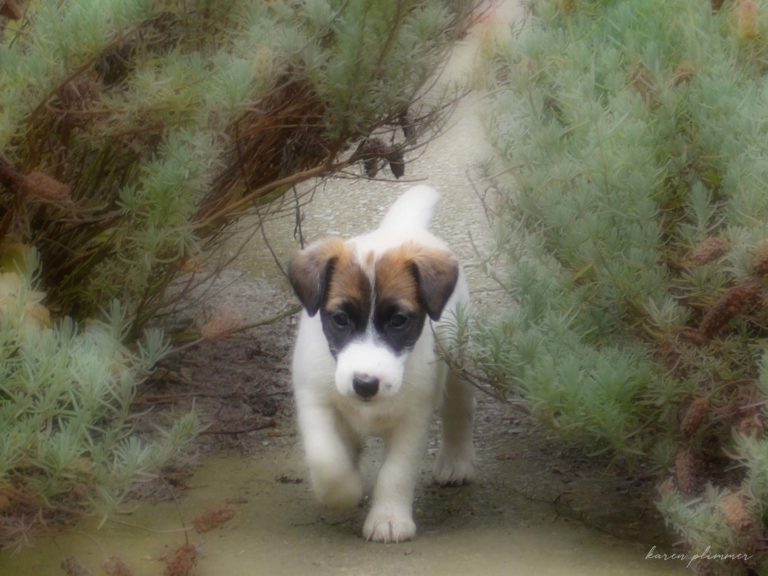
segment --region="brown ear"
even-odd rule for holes
[[[290,261],[288,269],[288,276],[295,293],[310,316],[314,316],[322,305],[326,293],[332,270],[344,248],[344,241],[339,238],[329,238],[315,242],[303,250],[299,251]]]
[[[412,260],[417,280],[420,298],[430,318],[435,321],[439,320],[444,307],[454,290],[458,279],[459,268],[456,259],[447,251],[432,249],[422,249],[414,256]]]

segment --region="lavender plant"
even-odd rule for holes
[[[379,0],[282,0],[275,2],[240,0],[179,2],[160,0],[87,0],[56,2],[16,0],[0,19],[0,239],[36,245],[43,261],[43,280],[53,305],[81,319],[118,297],[133,317],[137,330],[169,308],[169,301],[186,291],[170,289],[177,279],[185,286],[238,218],[268,204],[296,184],[362,164],[370,176],[386,165],[400,177],[409,151],[438,127],[449,99],[426,95],[448,49],[469,23],[474,0],[410,0],[392,3]]]
[[[271,203],[297,184],[341,172],[374,177],[381,168],[401,177],[410,152],[438,129],[454,95],[430,89],[448,49],[470,23],[476,0],[221,0],[62,0],[0,0],[0,435],[0,542],[16,529],[11,518],[15,510],[34,518],[36,511],[116,503],[128,484],[168,459],[195,428],[192,416],[180,419],[160,440],[144,444],[131,434],[129,407],[136,389],[166,347],[160,333],[145,329],[161,322],[192,289],[216,274],[227,257],[217,250],[240,216],[271,211]],[[31,246],[39,256],[40,266],[22,265]]]
[[[498,208],[500,280],[510,298],[509,310],[501,319],[479,323],[475,359],[492,383],[519,396],[532,413],[572,441],[657,471],[662,482],[658,506],[668,523],[684,537],[692,551],[739,552],[749,557],[718,566],[736,573],[767,569],[764,559],[767,460],[765,435],[768,242],[768,197],[764,190],[768,153],[765,79],[768,11],[752,0],[719,3],[658,0],[594,1],[543,0],[534,4],[524,32],[512,43],[498,47],[496,72],[500,79],[489,130],[507,173],[496,180],[502,192]],[[699,562],[702,573],[713,567]]]
[[[36,289],[39,280],[34,251],[26,255],[24,267],[6,265],[0,275],[0,433],[4,439],[0,447],[0,549],[25,536],[23,518],[35,518],[37,522],[58,513],[109,513],[135,482],[156,474],[196,433],[197,425],[194,414],[183,416],[153,440],[141,440],[133,433],[130,408],[137,388],[168,348],[160,332],[149,330],[132,351],[123,344],[129,327],[122,307],[116,301],[103,321],[94,321],[85,329],[78,328],[69,317],[53,322],[44,303],[44,294]]]

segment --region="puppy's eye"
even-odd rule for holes
[[[388,323],[390,328],[397,330],[404,329],[409,323],[411,319],[409,315],[402,313],[395,313],[390,319]]]
[[[345,329],[349,327],[350,323],[350,319],[347,313],[342,311],[336,311],[331,316],[331,320],[335,327],[339,329]]]

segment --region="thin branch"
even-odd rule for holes
[[[275,264],[284,278],[289,279],[288,274],[277,256],[269,240],[265,230],[265,226],[263,224],[261,212],[257,210],[257,214],[260,222],[261,235],[264,242]]]
[[[275,427],[277,425],[275,420],[270,419],[247,428],[231,430],[212,430],[210,429],[200,432],[200,435],[238,435]]]
[[[199,230],[210,226],[220,220],[226,218],[232,218],[240,214],[267,194],[277,189],[294,185],[315,177],[321,176],[329,172],[341,169],[349,164],[346,162],[340,162],[329,167],[326,163],[301,171],[271,182],[256,189],[251,194],[231,203],[215,212],[206,216],[204,220],[200,221],[195,224],[195,228]]]
[[[301,309],[301,305],[294,305],[284,308],[282,311],[271,317],[251,323],[238,326],[224,332],[215,339],[219,340],[224,339],[236,334],[258,327],[274,323],[285,318],[297,314]],[[188,349],[198,345],[206,341],[210,341],[210,339],[202,337],[172,349],[169,354],[174,354]]]
[[[294,185],[293,190],[294,194],[295,216],[295,222],[293,234],[294,239],[296,239],[298,235],[299,246],[300,246],[302,250],[305,246],[305,241],[303,233],[302,222],[302,217],[301,206],[299,200],[299,196],[296,188]]]
[[[488,379],[476,374],[472,374],[466,367],[456,360],[454,356],[447,351],[443,346],[440,338],[435,329],[434,324],[430,322],[430,327],[433,333],[439,355],[445,361],[449,368],[458,374],[464,379],[480,391],[505,404],[512,404],[520,407],[524,412],[528,413],[526,409],[521,405],[510,402],[506,397],[499,393],[494,389],[492,384]],[[485,380],[487,384],[481,384],[480,380]]]

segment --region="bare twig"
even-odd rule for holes
[[[490,396],[496,400],[506,404],[512,404],[509,400],[494,389],[490,380],[477,374],[472,373],[451,354],[445,349],[438,334],[437,334],[433,323],[430,322],[430,327],[433,333],[439,355],[451,369],[476,388],[482,392]],[[524,407],[520,406],[521,410],[528,413]]]
[[[294,195],[295,217],[295,223],[294,227],[293,236],[296,239],[298,235],[299,246],[303,249],[305,246],[305,242],[303,233],[302,222],[302,217],[301,206],[299,200],[299,196],[295,185],[293,188]]]
[[[271,317],[251,323],[237,326],[227,331],[220,338],[229,337],[237,333],[243,332],[251,329],[273,323],[295,314],[301,310],[301,305],[292,305],[283,309],[282,311]],[[208,340],[204,338],[199,338],[195,340],[174,348],[170,353],[172,354],[187,350]]]
[[[276,266],[284,278],[288,279],[288,275],[282,264],[276,254],[270,242],[265,230],[265,226],[263,225],[262,216],[261,212],[257,210],[257,215],[259,219],[261,226],[260,224],[261,235],[265,245],[267,248]]]
[[[238,435],[270,428],[274,428],[276,424],[275,420],[270,419],[247,428],[231,430],[210,430],[210,429],[200,432],[201,435]]]

